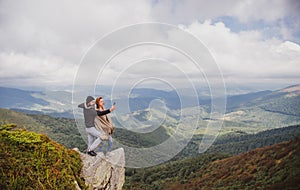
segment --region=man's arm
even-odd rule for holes
[[[84,106],[85,103],[82,103],[77,106],[80,108],[85,108],[85,104]]]

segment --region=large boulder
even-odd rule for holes
[[[86,185],[88,185],[90,189],[117,190],[121,190],[123,185],[125,181],[125,161],[124,150],[122,147],[111,152],[106,156],[102,153],[98,153],[97,156],[92,157],[87,154],[82,153],[77,150],[80,154],[83,164],[82,175],[85,180]]]

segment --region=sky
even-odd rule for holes
[[[116,51],[123,39],[129,41],[138,37],[136,35],[124,32],[122,28],[142,23],[162,23],[177,27],[198,39],[210,53],[219,69],[221,74],[215,77],[221,78],[227,86],[260,86],[260,88],[279,88],[295,84],[300,84],[300,13],[300,1],[294,0],[226,0],[222,1],[212,0],[164,0],[134,0],[130,1],[102,0],[42,0],[0,0],[0,86],[24,88],[59,89],[70,88],[87,60],[86,58],[92,50],[105,52],[107,49],[94,50],[101,47],[101,39],[111,35],[115,31],[119,31],[121,40],[111,40],[111,49]],[[160,81],[168,81],[168,84],[176,85],[184,70],[184,75],[193,80],[202,80],[204,74],[211,75],[217,71],[213,70],[195,71],[187,59],[177,50],[163,46],[153,46],[145,44],[142,46],[130,48],[117,56],[102,72],[90,72],[97,76],[90,77],[89,72],[94,68],[86,67],[85,77],[93,79],[85,81],[87,85],[97,83],[101,84],[138,85],[146,78],[153,80],[150,73],[156,73],[162,65],[161,71],[167,74]],[[180,37],[175,39],[170,31],[165,31],[165,38],[171,40],[180,40]],[[141,79],[133,84],[132,78]],[[161,38],[160,34],[153,34],[154,37]],[[96,62],[97,56],[90,59]],[[161,75],[153,74],[157,79]],[[146,35],[141,33],[139,37]],[[97,63],[91,65],[97,67]],[[119,76],[121,80],[116,80]]]

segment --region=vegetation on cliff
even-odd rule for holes
[[[76,151],[67,149],[63,146],[51,140],[45,135],[39,134],[22,129],[17,128],[15,124],[7,124],[0,127],[0,189],[75,189],[77,183],[81,189],[85,188],[84,180],[80,176],[82,165],[80,156]]]

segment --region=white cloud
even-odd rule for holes
[[[0,46],[1,60],[0,64],[2,76],[1,81],[2,85],[8,83],[7,85],[21,86],[21,83],[14,85],[18,77],[23,78],[32,78],[30,84],[42,85],[46,81],[50,81],[55,85],[68,85],[72,84],[72,80],[65,80],[64,73],[66,73],[67,77],[74,76],[79,63],[86,50],[99,38],[117,28],[124,25],[147,20],[150,9],[149,4],[144,1],[131,1],[130,3],[121,1],[98,1],[94,0],[90,1],[71,1],[67,0],[63,1],[56,0],[52,1],[38,1],[32,0],[18,1],[10,0],[0,2]],[[18,67],[18,71],[14,68]]]
[[[288,6],[289,1],[275,0],[272,1],[266,0],[255,1],[251,0],[247,0],[245,1],[241,1],[237,2],[227,14],[230,15],[235,15],[237,18],[243,22],[246,22],[256,20],[263,20],[267,22],[272,22],[285,17],[288,13]]]
[[[158,18],[163,21],[175,23],[182,22],[189,23],[195,20],[203,21],[209,19],[213,19],[218,17],[227,16],[232,16],[236,17],[239,21],[245,22],[261,20],[268,22],[272,22],[290,16],[297,17],[299,18],[298,14],[300,3],[296,0],[271,0],[273,1],[265,0],[256,1],[252,0],[245,0],[241,1],[231,0],[226,0],[222,1],[216,0],[209,0],[211,1],[201,0],[175,1],[171,0],[165,0],[163,1],[157,1],[153,5],[153,12],[154,17]]]
[[[0,78],[2,82],[12,81],[20,85],[28,83],[31,85],[41,84],[48,85],[58,84],[62,82],[68,83],[72,83],[75,73],[78,67],[73,64],[69,63],[65,60],[63,60],[59,57],[39,57],[41,56],[31,54],[1,53],[0,56],[0,69]]]
[[[1,77],[0,85],[7,85],[20,86],[29,84],[38,86],[53,85],[70,85],[78,67],[82,57],[87,50],[97,39],[122,26],[143,22],[152,21],[169,23],[182,26],[201,38],[213,52],[225,76],[235,78],[267,77],[286,78],[299,75],[299,45],[293,42],[299,42],[299,36],[294,36],[299,30],[300,18],[298,14],[300,3],[294,0],[281,1],[275,0],[271,2],[266,0],[256,1],[215,0],[209,1],[204,0],[178,1],[169,0],[163,1],[144,1],[140,0],[128,1],[106,0],[102,1],[94,0],[86,1],[74,0],[50,0],[46,1],[28,0],[21,1],[11,0],[2,0],[0,4],[0,59]],[[221,17],[230,17],[245,25],[260,22],[261,26],[236,33],[222,22],[213,23]],[[173,52],[160,49],[156,51],[152,49],[146,53],[141,49],[134,54],[156,57],[162,57],[179,64],[184,63],[184,59]],[[118,73],[113,67],[108,69],[108,76]],[[143,73],[143,68],[138,68],[135,72]],[[137,37],[126,34],[125,38],[132,38]],[[269,32],[267,40],[264,33]],[[115,46],[118,41],[110,45]],[[265,28],[265,24],[270,28]]]
[[[225,77],[232,80],[238,80],[241,78],[262,80],[263,79],[281,78],[284,81],[286,76],[300,76],[300,47],[298,44],[288,41],[283,41],[275,39],[264,40],[260,32],[258,31],[245,31],[238,33],[233,32],[222,23],[212,23],[208,21],[202,23],[196,22],[185,28],[197,36],[206,44],[213,54]]]
[[[219,20],[225,17],[230,17],[232,23],[232,27],[237,30],[242,30],[245,28],[249,28],[254,27],[265,32],[265,35],[269,37],[278,36],[286,40],[291,40],[300,43],[299,35],[300,27],[300,16],[299,12],[300,8],[300,1],[296,0],[259,0],[261,1],[247,0],[240,1],[232,0],[223,0],[225,1],[213,0],[208,1],[204,0],[197,0],[179,1],[167,0],[165,1],[159,1],[153,5],[153,11],[151,11],[153,17],[159,21],[163,22],[176,24],[180,23],[186,25],[188,25],[196,21],[202,22],[206,20]]]

